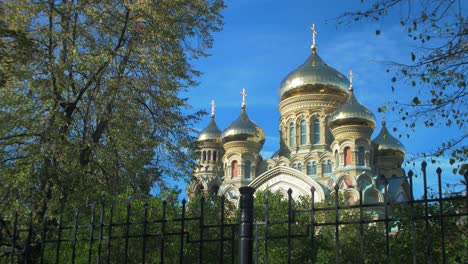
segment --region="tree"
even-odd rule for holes
[[[396,62],[391,63],[388,72],[392,72],[391,80],[394,84],[392,90],[401,90],[412,94],[410,102],[391,102],[389,106],[382,107],[379,111],[391,110],[397,112],[406,128],[414,129],[419,123],[427,127],[442,126],[456,126],[461,132],[458,137],[449,139],[441,144],[439,148],[430,153],[422,154],[426,156],[441,156],[450,152],[452,165],[456,160],[461,161],[466,160],[468,152],[465,141],[468,137],[467,122],[468,113],[466,108],[468,95],[467,86],[468,58],[468,23],[462,1],[458,0],[423,1],[403,0],[382,0],[370,3],[361,0],[365,5],[362,10],[345,13],[338,19],[338,23],[351,23],[364,20],[379,22],[379,29],[375,31],[377,36],[381,33],[382,21],[398,19],[403,31],[412,40],[420,44],[408,55],[412,63],[407,64]],[[404,89],[408,86],[415,87],[415,89]]]
[[[193,68],[191,61],[205,56],[213,41],[211,33],[219,30],[222,24],[220,12],[224,7],[222,0],[173,1],[49,1],[1,1],[0,6],[3,14],[0,26],[2,51],[5,43],[20,43],[16,40],[29,39],[34,50],[24,63],[9,64],[15,67],[6,68],[2,58],[2,75],[9,76],[1,86],[0,135],[0,200],[0,211],[5,215],[22,207],[40,217],[47,210],[55,210],[66,200],[79,206],[90,200],[99,200],[102,196],[124,194],[135,197],[149,195],[149,191],[155,181],[163,188],[162,176],[180,177],[190,172],[194,158],[191,151],[194,147],[191,127],[202,113],[191,113],[187,101],[179,96],[180,92],[197,85],[196,78],[200,73]]]

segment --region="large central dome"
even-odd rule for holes
[[[338,91],[344,93],[348,93],[349,80],[340,72],[326,64],[314,50],[312,53],[303,64],[288,74],[281,83],[279,93],[280,100],[290,97],[296,94],[304,93],[308,93],[316,91],[323,91],[324,87],[326,89]]]

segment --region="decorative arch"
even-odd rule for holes
[[[379,202],[383,202],[384,201],[383,196],[380,191],[373,186],[370,186],[364,190],[363,193],[363,203],[366,204]]]
[[[343,174],[343,175],[337,177],[336,182],[340,188],[340,189],[344,190],[344,189],[357,186],[357,183],[355,178],[347,174]]]
[[[295,199],[301,196],[311,196],[311,187],[315,187],[315,197],[317,202],[324,200],[328,192],[321,184],[299,171],[288,167],[279,166],[272,169],[260,175],[253,180],[249,185],[257,190],[269,190],[273,192],[283,189],[287,189],[291,188],[293,190],[292,197]]]

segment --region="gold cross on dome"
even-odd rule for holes
[[[215,105],[216,107],[214,100],[212,100],[211,103],[211,116],[214,117],[215,115]]]
[[[311,47],[314,52],[316,49],[316,37],[317,33],[315,29],[315,24],[312,24],[312,26],[310,28],[312,32],[312,45]]]
[[[245,92],[245,88],[243,88],[241,93],[242,97],[242,108],[245,108],[245,98],[247,95],[246,90]]]
[[[353,88],[353,73],[351,69],[349,72],[350,86],[350,88],[348,89],[352,90]]]

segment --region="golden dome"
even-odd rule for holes
[[[344,123],[349,124],[349,122],[364,123],[370,127],[375,129],[375,117],[373,113],[368,109],[357,101],[355,97],[352,89],[349,89],[350,93],[348,99],[342,107],[338,109],[335,113],[330,116],[329,122],[331,127],[335,127],[339,125]]]
[[[211,120],[207,127],[201,132],[198,138],[198,141],[205,141],[209,140],[219,142],[221,141],[221,131],[216,124],[215,119],[213,114],[211,117]]]
[[[404,155],[406,150],[402,143],[400,141],[390,134],[386,127],[386,124],[384,120],[382,123],[382,128],[380,132],[377,136],[372,142],[377,145],[377,151],[383,151],[381,152],[388,151],[396,151],[400,152]]]
[[[287,98],[297,93],[308,93],[318,91],[323,91],[324,88],[346,94],[349,86],[349,80],[341,73],[335,69],[329,66],[318,56],[317,52],[313,49],[312,53],[305,62],[286,76],[281,83],[279,93],[280,100]]]
[[[245,106],[243,106],[240,116],[225,129],[222,133],[221,137],[223,142],[233,141],[237,140],[248,141],[259,143],[263,145],[265,141],[265,137],[264,133],[261,128],[254,123],[248,116],[245,109]]]

